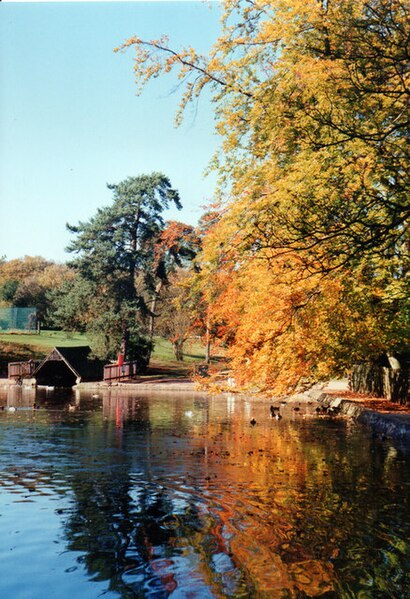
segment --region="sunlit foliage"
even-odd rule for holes
[[[399,0],[342,0],[338,2],[313,0],[262,0],[237,2],[225,0],[221,36],[207,56],[201,56],[192,48],[174,50],[165,37],[150,42],[133,37],[121,47],[136,49],[135,74],[140,89],[152,78],[176,69],[185,86],[180,110],[198,97],[206,86],[212,88],[217,128],[222,140],[221,151],[214,161],[226,190],[223,216],[207,237],[201,275],[204,296],[208,296],[212,319],[225,327],[238,380],[286,388],[303,375],[323,376],[340,373],[356,359],[376,359],[384,353],[402,353],[409,344],[409,275],[408,121],[409,5]]]

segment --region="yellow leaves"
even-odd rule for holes
[[[64,282],[69,281],[74,279],[76,275],[74,271],[64,264],[49,264],[36,278],[38,284],[43,286],[48,289],[57,288],[61,286]]]
[[[52,287],[60,285],[63,281],[73,278],[74,274],[72,270],[65,265],[51,262],[39,256],[26,256],[23,258],[10,260],[5,262],[0,265],[0,285],[9,280],[17,280],[22,282],[28,279],[35,279],[39,284]]]
[[[405,231],[408,220],[406,145],[407,110],[405,34],[408,9],[400,0],[339,0],[325,3],[318,0],[256,0],[252,2],[225,1],[221,35],[206,58],[190,48],[173,51],[165,37],[149,42],[132,37],[123,47],[136,48],[136,75],[141,86],[152,78],[175,69],[185,83],[178,120],[186,105],[210,85],[215,96],[217,130],[222,137],[222,149],[213,164],[232,192],[217,223],[208,228],[200,261],[202,270],[193,283],[207,307],[207,318],[229,345],[237,380],[284,390],[302,376],[325,376],[364,356],[375,356],[409,332],[402,311],[408,291]]]

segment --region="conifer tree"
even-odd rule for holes
[[[150,313],[148,302],[155,290],[155,246],[165,227],[163,212],[173,204],[180,210],[181,205],[178,193],[172,186],[168,178],[159,172],[135,177],[130,177],[120,183],[107,185],[113,192],[113,203],[109,206],[102,208],[87,222],[81,222],[75,226],[68,225],[69,230],[75,235],[67,250],[76,255],[71,264],[79,276],[78,285],[74,286],[72,293],[76,296],[76,289],[85,290],[83,281],[87,282],[89,292],[84,310],[88,312],[87,329],[95,339],[95,351],[102,357],[113,357],[118,352],[131,359],[140,359],[145,363],[149,360],[150,350],[146,322]]]

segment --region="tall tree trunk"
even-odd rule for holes
[[[155,313],[157,305],[158,300],[163,286],[163,281],[159,281],[156,286],[153,297],[152,297],[150,305],[149,324],[149,335],[150,345],[152,348],[154,334],[155,324],[155,319],[156,315]],[[148,364],[151,357],[151,349],[149,349],[148,360]]]
[[[150,306],[149,325],[149,336],[151,343],[154,335],[154,328],[156,314],[155,313],[157,304],[163,285],[163,281],[159,281],[156,286],[153,297],[152,297]]]
[[[209,319],[207,319],[206,326],[205,350],[205,361],[208,365],[210,363],[211,353],[211,335]]]

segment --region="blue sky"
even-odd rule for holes
[[[173,46],[192,45],[201,51],[208,50],[219,34],[219,17],[217,3],[188,2],[104,2],[0,3],[0,254],[9,259],[30,255],[40,255],[56,261],[64,261],[70,258],[65,249],[70,236],[65,227],[66,222],[73,224],[91,217],[99,207],[109,204],[112,196],[105,183],[117,183],[127,177],[155,171],[163,171],[179,191],[184,208],[181,212],[171,212],[166,216],[196,225],[203,205],[212,199],[215,183],[215,176],[204,178],[203,173],[219,142],[215,134],[212,106],[208,96],[201,98],[197,107],[188,110],[181,128],[174,128],[174,118],[179,99],[173,76],[162,77],[150,83],[141,96],[137,96],[133,72],[133,52],[113,53],[114,48],[133,35],[148,39],[167,33]]]

